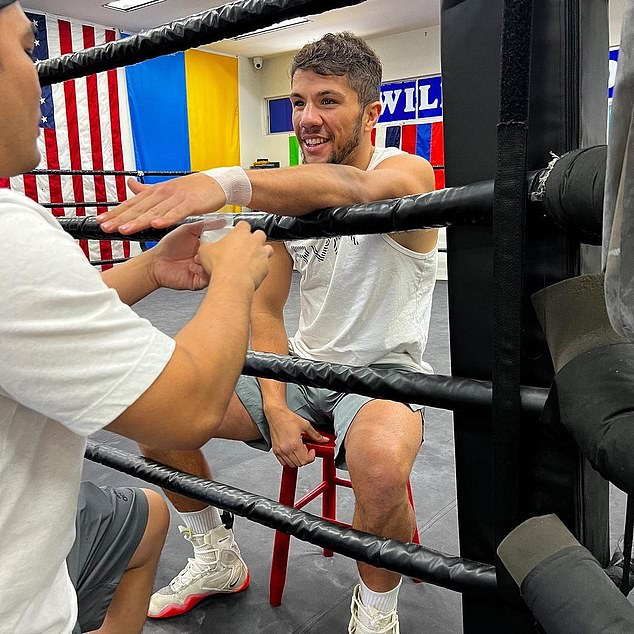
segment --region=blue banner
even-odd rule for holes
[[[608,93],[608,97],[610,100],[613,96],[613,91],[615,83],[617,65],[618,61],[619,49],[614,49],[609,51],[609,74]]]
[[[384,84],[381,88],[381,102],[384,109],[378,123],[383,123],[432,119],[436,120],[442,117],[442,86],[441,75],[430,77]]]
[[[126,75],[136,161],[136,168],[140,170],[171,171],[190,171],[189,131],[187,107],[184,53],[178,53],[150,60],[142,63],[126,67]],[[147,178],[145,182],[151,183],[166,180],[166,177]]]

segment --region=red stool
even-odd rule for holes
[[[322,458],[322,481],[295,503],[298,469],[286,466],[282,467],[282,473],[279,502],[296,509],[300,509],[322,494],[322,517],[347,528],[351,525],[336,520],[336,485],[352,488],[350,480],[339,478],[336,473],[335,460],[335,439],[333,434],[319,431],[322,435],[328,438],[328,442],[320,443],[304,440],[307,449],[313,449],[317,458]],[[282,596],[285,584],[290,543],[290,535],[276,530],[274,542],[270,580],[270,604],[274,607],[281,605]],[[414,504],[410,484],[408,480],[407,490],[410,503],[414,510]],[[412,542],[419,544],[419,535],[416,527]],[[324,556],[329,557],[333,555],[332,551],[323,549]]]

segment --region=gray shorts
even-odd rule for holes
[[[68,571],[78,596],[78,620],[72,634],[96,630],[100,627],[121,578],[140,542],[146,528],[148,516],[148,504],[146,496],[140,489],[99,487],[89,482],[81,482],[76,519],[76,535],[74,544],[67,558]]]
[[[333,391],[325,388],[316,388],[291,383],[287,383],[287,402],[289,409],[309,422],[317,429],[334,432],[336,439],[335,463],[338,468],[346,469],[344,442],[348,429],[359,410],[367,403],[376,399],[372,397]],[[236,391],[237,396],[260,431],[262,438],[255,441],[247,441],[250,446],[267,451],[271,450],[271,441],[268,423],[264,414],[261,390],[257,378],[250,376],[241,376],[237,384]],[[423,425],[424,406],[416,404],[407,404],[411,411],[421,411],[421,425]]]

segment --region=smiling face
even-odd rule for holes
[[[298,139],[305,163],[333,163],[351,165],[365,169],[369,161],[372,150],[370,134],[380,113],[380,102],[374,102],[364,108],[360,105],[358,95],[351,87],[346,76],[330,75],[321,75],[309,70],[297,70],[293,76],[291,94],[294,131]]]
[[[37,139],[39,134],[40,106],[40,88],[37,73],[31,57],[34,44],[34,34],[32,25],[16,2],[0,10],[0,176],[6,177],[23,173],[32,169],[39,163],[40,155],[37,146]]]

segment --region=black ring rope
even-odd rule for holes
[[[160,463],[88,441],[85,455],[88,459],[162,487],[226,510],[273,529],[280,530],[300,539],[360,561],[387,569],[459,592],[477,592],[490,594],[498,592],[494,566],[445,554],[419,545],[382,538],[349,528],[342,527],[303,511],[291,508],[265,497],[178,471]]]
[[[448,188],[432,192],[395,199],[325,209],[297,218],[255,212],[239,214],[237,220],[244,219],[256,229],[262,229],[271,240],[284,240],[347,235],[385,233],[424,228],[456,226],[486,226],[491,224],[494,182],[490,180],[454,188]],[[131,235],[103,232],[93,216],[75,218],[58,218],[63,228],[77,239],[118,240],[153,240],[162,238],[170,229],[147,229]],[[200,221],[204,216],[191,218],[187,222]],[[537,172],[530,176],[532,182]]]
[[[51,175],[70,176],[135,176],[139,177],[164,176],[182,176],[189,175],[197,172],[187,171],[157,171],[135,170],[71,170],[37,169],[26,173],[37,176]],[[432,165],[432,170],[445,170],[445,165]]]
[[[181,223],[165,229],[156,229],[152,228],[143,230],[132,235],[124,235],[116,232],[110,233],[103,232],[100,226],[97,222],[95,216],[67,217],[58,217],[56,219],[64,230],[76,239],[101,240],[124,241],[157,241],[182,224],[186,224],[213,219],[212,215],[207,216],[202,216],[190,217]],[[54,207],[60,207],[56,203]],[[241,219],[237,217],[236,222]]]
[[[72,202],[50,203],[38,203],[45,208],[81,208],[104,207],[114,207],[120,205],[122,201],[88,201],[84,202]]]
[[[318,387],[323,387],[342,392],[349,392],[406,403],[418,403],[443,409],[472,411],[476,409],[490,410],[492,405],[492,382],[450,376],[430,375],[399,369],[388,369],[350,366],[339,364],[313,361],[285,355],[248,351],[242,374]],[[535,419],[541,415],[548,392],[547,388],[522,386],[521,391],[522,413]]]
[[[250,222],[253,227],[264,230],[271,240],[285,240],[360,234],[385,233],[430,227],[471,226],[491,226],[493,213],[494,181],[490,180],[403,198],[325,209],[300,217],[284,217],[256,212],[246,212],[235,217],[234,222],[240,219]],[[605,161],[596,160],[602,149],[602,145],[566,154],[543,169],[529,173],[526,178],[528,193],[524,202],[531,201],[531,212],[546,217],[569,232],[575,234],[586,243],[600,244],[602,233],[602,189],[594,186],[605,178]],[[102,232],[93,216],[77,218],[58,218],[63,227],[77,239],[116,240],[158,240],[170,230],[147,229],[132,235]],[[46,207],[113,207],[119,202],[90,202],[86,203],[45,203]],[[184,220],[191,222],[212,218],[208,215]]]
[[[56,58],[38,62],[36,66],[41,86],[49,85],[129,65],[244,34],[293,18],[322,13],[334,9],[360,4],[363,0],[244,0],[225,5],[193,16],[174,21],[167,25],[118,40]]]
[[[90,264],[94,266],[113,265],[120,264],[128,261],[133,258],[119,258],[115,259],[101,260],[94,261],[90,261]]]
[[[83,170],[61,169],[57,170],[49,169],[37,169],[27,173],[36,176],[131,176],[139,178],[158,176],[183,176],[191,174],[191,171],[157,171],[135,170]]]

